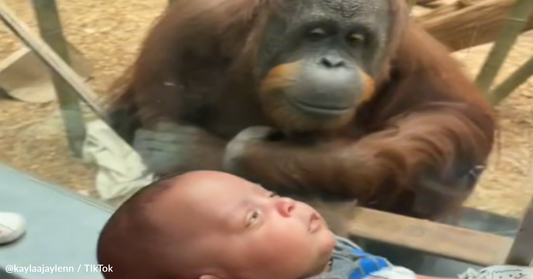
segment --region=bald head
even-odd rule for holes
[[[257,185],[236,176],[222,172],[208,171],[194,171],[176,177],[166,182],[170,185],[164,194],[153,200],[150,205],[145,205],[147,218],[163,232],[168,232],[170,237],[179,242],[190,243],[194,244],[194,240],[198,239],[202,236],[214,231],[219,231],[224,222],[234,214],[233,204],[240,206],[234,203],[236,195],[253,192],[259,189],[264,190]]]
[[[182,210],[191,209],[189,206],[197,207],[197,202],[209,196],[213,195],[230,193],[252,187],[257,187],[256,185],[248,181],[233,175],[227,173],[212,171],[193,171],[173,178],[166,182],[172,184],[164,196],[161,196],[153,210],[156,211],[158,216],[163,216],[161,211],[169,212],[169,210],[176,212],[177,211],[190,213]]]
[[[97,256],[99,263],[113,265],[113,273],[105,274],[107,279],[120,278],[153,278],[174,272],[177,263],[168,259],[179,259],[185,265],[197,264],[202,265],[201,261],[190,262],[194,257],[193,253],[183,253],[186,247],[195,246],[203,234],[207,234],[219,225],[216,221],[221,219],[213,219],[214,222],[199,222],[199,220],[212,215],[215,204],[208,204],[212,197],[216,197],[215,203],[225,203],[224,196],[229,197],[233,193],[256,187],[253,183],[227,173],[211,171],[196,171],[155,182],[139,191],[130,198],[117,209],[105,225],[100,235],[97,248]],[[168,249],[173,246],[177,249]]]
[[[320,215],[308,205],[286,198],[277,196],[256,184],[230,174],[212,171],[196,171],[160,181],[144,188],[129,199],[114,213],[101,232],[97,251],[99,263],[112,266],[114,271],[103,275],[108,279],[165,278],[181,279],[264,278],[294,279],[304,277],[324,268],[328,262],[335,240]]]

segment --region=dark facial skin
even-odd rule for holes
[[[390,26],[389,18],[390,8],[388,0],[360,1],[338,0],[311,0],[309,1],[287,1],[283,3],[282,11],[274,13],[266,29],[258,59],[259,71],[259,79],[265,82],[275,83],[264,79],[289,72],[291,79],[277,82],[283,84],[281,91],[287,105],[310,116],[321,118],[341,117],[348,114],[353,114],[356,105],[373,92],[373,81],[382,68]]]

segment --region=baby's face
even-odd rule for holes
[[[190,235],[194,235],[192,242],[195,250],[202,251],[202,257],[212,260],[219,267],[213,267],[213,273],[206,272],[203,279],[218,277],[262,279],[296,279],[317,274],[324,270],[331,255],[335,242],[333,235],[319,214],[308,205],[288,198],[278,196],[257,185],[236,177],[224,174],[217,178],[202,181],[185,191],[181,190],[180,207],[185,206],[188,210]]]

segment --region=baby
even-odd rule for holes
[[[367,254],[350,241],[333,235],[320,215],[309,205],[270,192],[256,184],[226,173],[210,171],[195,171],[158,182],[141,190],[122,205],[107,222],[102,231],[98,242],[97,253],[98,263],[112,266],[112,271],[104,274],[105,279],[167,278],[182,279],[297,279],[304,278],[359,279],[373,277],[381,277],[393,279],[407,279],[426,278],[404,268],[394,266],[383,258]],[[521,279],[533,279],[532,268],[508,267],[517,269],[516,273],[522,273]],[[490,270],[486,269],[480,273],[472,272],[463,276],[470,279],[478,278]],[[500,270],[507,267],[497,266]]]

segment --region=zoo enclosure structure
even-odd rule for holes
[[[427,253],[483,266],[503,264],[528,265],[533,264],[533,200],[532,198],[522,220],[520,229],[514,239],[438,223],[416,219],[359,207],[355,218],[350,225],[350,232],[353,236],[413,249]],[[105,111],[95,101],[96,95],[70,66],[67,45],[62,33],[59,18],[54,0],[32,0],[39,24],[39,29],[44,42],[32,36],[28,28],[0,1],[0,18],[16,36],[24,42],[52,72],[53,80],[71,148],[75,155],[79,155],[85,134],[84,123],[80,107],[79,98],[83,100],[95,114],[109,124]],[[523,29],[533,11],[533,0],[516,0],[506,23],[500,33],[476,81],[492,103],[497,104],[524,82],[533,75],[533,57],[502,83],[489,92],[489,88],[512,46]],[[117,135],[116,140],[128,145]],[[432,2],[427,0],[422,2]]]

